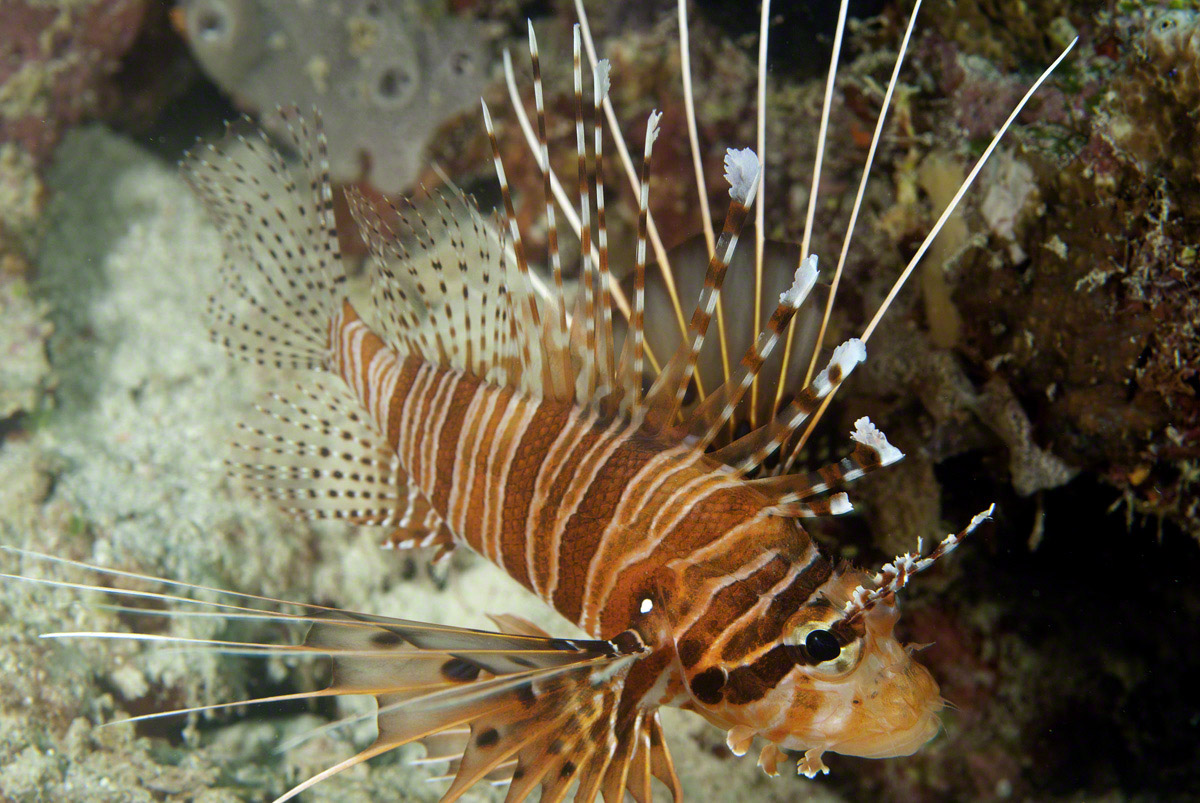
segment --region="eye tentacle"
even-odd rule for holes
[[[850,636],[852,626],[881,601],[896,594],[907,585],[912,576],[928,568],[939,559],[954,550],[962,540],[985,521],[991,518],[996,505],[992,504],[985,510],[973,517],[966,527],[957,533],[950,534],[925,556],[921,558],[922,546],[919,538],[916,553],[905,553],[895,558],[893,562],[884,565],[873,579],[874,589],[861,584],[855,589],[843,610],[841,618],[830,626],[830,630],[841,640]]]

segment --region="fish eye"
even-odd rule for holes
[[[841,647],[837,640],[829,630],[817,629],[809,632],[804,641],[805,650],[813,661],[820,663],[836,659],[841,651]]]
[[[799,625],[793,632],[787,643],[797,664],[810,667],[814,671],[825,676],[833,676],[845,673],[857,666],[862,653],[862,642],[858,639],[842,645],[825,623],[818,621],[811,621]]]

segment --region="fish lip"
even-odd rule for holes
[[[911,727],[898,731],[881,731],[841,740],[829,745],[826,750],[844,755],[875,759],[899,757],[912,755],[936,736],[941,727],[941,721],[936,711],[928,710]]]

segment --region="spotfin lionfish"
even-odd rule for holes
[[[799,521],[851,509],[842,486],[903,456],[867,418],[856,422],[850,456],[815,472],[793,471],[799,430],[812,425],[859,362],[876,323],[1019,111],[1067,51],[1034,84],[984,153],[862,337],[843,342],[770,421],[737,438],[724,434],[770,353],[789,340],[791,322],[817,281],[817,256],[806,253],[761,332],[720,386],[685,404],[734,249],[760,186],[761,163],[753,150],[730,150],[724,160],[731,201],[694,313],[673,355],[655,372],[644,331],[649,170],[660,115],[651,114],[643,147],[633,302],[624,301],[610,271],[602,178],[602,109],[608,109],[609,65],[595,59],[580,7],[591,62],[595,120],[592,175],[587,164],[580,25],[574,29],[574,84],[579,182],[580,292],[567,304],[552,195],[562,190],[550,168],[538,46],[529,25],[538,136],[515,102],[544,178],[551,278],[544,281],[530,266],[486,102],[482,110],[502,193],[506,225],[493,225],[457,190],[393,209],[394,218],[352,194],[352,215],[369,243],[374,310],[369,322],[347,298],[320,119],[284,110],[302,180],[266,136],[238,133],[199,149],[187,163],[188,178],[225,237],[224,291],[212,305],[215,336],[231,354],[262,366],[303,372],[298,391],[270,394],[243,429],[234,468],[252,491],[302,519],[334,519],[384,529],[391,547],[468,547],[501,567],[592,638],[554,637],[521,618],[497,615],[498,632],[440,626],[310,604],[299,614],[262,612],[260,598],[226,591],[203,609],[230,619],[261,619],[308,629],[298,646],[194,640],[134,633],[127,636],[254,655],[318,654],[332,660],[328,689],[192,709],[340,695],[374,696],[378,737],[369,747],[298,784],[278,802],[377,755],[416,741],[449,766],[447,802],[484,780],[508,786],[506,801],[523,801],[540,786],[542,801],[634,798],[648,802],[655,777],[679,800],[682,794],[657,711],[663,705],[692,710],[726,732],[729,748],[740,756],[761,738],[760,766],[772,776],[788,754],[808,778],[827,771],[823,753],[883,758],[911,754],[936,735],[943,702],[932,676],[895,637],[898,591],[984,521],[990,508],[930,551],[903,554],[873,574],[830,562]],[[850,236],[916,14],[914,7],[884,100],[846,237]],[[110,594],[200,604],[188,596],[84,586]],[[613,307],[629,309],[627,333],[617,353]],[[822,151],[833,83],[831,66],[818,149]],[[842,2],[832,64],[836,65],[847,12]]]

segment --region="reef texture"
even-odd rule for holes
[[[65,131],[86,120],[111,116],[128,102],[129,87],[123,84],[119,74],[154,5],[145,0],[8,0],[0,4],[0,276],[22,274],[41,234],[41,217],[46,199],[41,172]],[[5,417],[5,404],[0,404],[0,420]],[[4,292],[12,293],[12,284]]]
[[[410,188],[427,169],[427,145],[446,120],[476,106],[493,64],[485,25],[472,19],[432,12],[436,4],[414,0],[349,0],[279,3],[262,0],[184,0],[178,17],[180,28],[205,71],[246,111],[261,113],[265,126],[276,129],[283,124],[273,112],[280,104],[319,108],[324,118],[335,178],[346,183],[366,179],[384,192],[397,193]]]
[[[65,128],[94,115],[116,100],[112,80],[125,54],[137,36],[147,4],[145,0],[70,0],[63,2],[39,2],[35,0],[11,0],[0,5],[0,29],[5,33],[0,40],[0,143],[14,142],[39,163],[51,154]]]
[[[5,322],[0,331],[0,422],[19,413],[28,413],[37,409],[51,383],[51,373],[46,351],[46,342],[53,330],[52,324],[46,319],[47,305],[31,296],[28,282],[21,276],[0,272],[0,317]]]
[[[1200,17],[1192,5],[988,0],[927,0],[874,169],[828,341],[857,335],[996,129],[1035,76],[1078,33],[1076,49],[1017,122],[867,347],[870,353],[812,443],[814,463],[844,453],[850,420],[868,413],[908,457],[854,490],[861,516],[814,525],[829,552],[870,566],[949,531],[994,500],[997,521],[910,590],[901,623],[952,704],[943,735],[909,759],[864,761],[833,757],[828,779],[766,778],[726,750],[721,734],[685,715],[667,725],[690,800],[1190,800],[1200,795],[1200,740],[1196,736],[1200,627],[1200,502],[1200,289],[1195,281],[1200,205]],[[0,278],[3,408],[0,447],[0,542],[178,579],[399,615],[487,627],[484,612],[514,611],[559,631],[555,617],[484,562],[457,557],[447,576],[429,574],[423,556],[379,555],[372,534],[301,527],[250,501],[221,478],[229,425],[260,391],[256,378],[205,344],[199,300],[215,282],[219,240],[169,166],[117,137],[94,129],[69,137],[48,180],[50,203],[35,170],[48,153],[10,136],[0,146],[1,220],[28,239],[50,228],[31,266],[17,259]],[[308,666],[203,659],[112,644],[42,642],[40,631],[122,628],[129,617],[68,604],[69,594],[12,587],[0,596],[0,795],[19,800],[261,800],[362,744],[364,733],[333,733],[280,755],[271,746],[343,711],[330,704],[98,729],[98,723],[172,706],[315,688],[321,677]],[[264,4],[193,0],[182,7],[190,43],[205,66],[247,109],[268,110],[279,100],[318,104],[328,125],[375,132],[336,151],[346,180],[361,178],[363,162],[412,182],[427,151],[464,187],[491,187],[490,149],[474,120],[428,140],[433,125],[469,105],[464,82],[447,79],[444,111],[415,118],[400,100],[389,112],[369,93],[412,86],[367,69],[404,68],[422,88],[447,26],[469,25],[460,43],[480,41],[479,23],[430,12],[413,29],[396,27],[391,3],[342,3],[334,25],[299,25],[315,12],[302,1],[285,21]],[[650,109],[666,112],[654,162],[652,205],[668,248],[685,245],[700,232],[680,87],[673,2],[617,2],[591,12],[602,55],[613,60],[613,107],[636,154]],[[770,77],[765,199],[767,236],[794,243],[803,231],[829,33],[801,10],[780,4],[772,52],[814,51],[804,59],[783,58]],[[879,16],[853,21],[837,83],[812,250],[834,264],[909,3],[878,2]],[[754,143],[755,15],[720,2],[692,7],[693,72],[708,195],[718,216],[728,199],[719,168],[723,148]],[[561,0],[534,8],[546,80],[553,164],[566,185],[574,182],[574,106],[569,84],[571,3]],[[316,787],[312,800],[436,799],[440,790],[401,754]],[[534,260],[540,253],[541,178],[495,82],[485,87]],[[523,47],[525,4],[459,2],[451,7],[508,31],[525,100],[533,97]],[[605,170],[614,265],[630,253],[635,214],[611,147]],[[202,50],[244,29],[266,32],[213,67]],[[729,321],[749,321],[750,299],[730,292],[723,301]],[[211,624],[177,621],[171,632],[213,635]],[[134,3],[60,3],[61,7],[130,8]],[[77,576],[11,559],[8,568]]]

